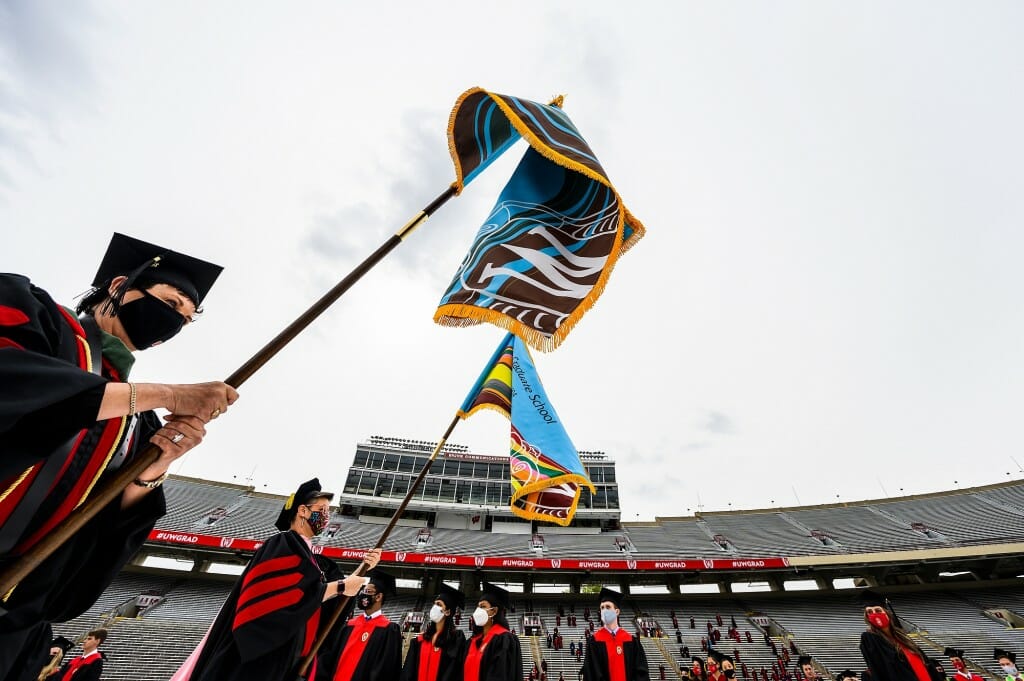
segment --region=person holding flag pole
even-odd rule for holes
[[[27,555],[52,544],[48,558],[0,585],[0,681],[31,679],[45,663],[52,622],[67,621],[85,612],[142,545],[157,519],[166,512],[162,483],[171,463],[202,442],[208,423],[227,410],[239,395],[231,386],[215,382],[190,385],[135,383],[128,379],[137,353],[171,340],[196,318],[222,267],[174,250],[115,232],[88,291],[73,310],[61,306],[26,276],[0,273],[0,566],[27,566]],[[82,525],[74,536],[61,534],[60,525],[86,505],[96,518]],[[112,480],[106,495],[99,499],[94,489]],[[154,410],[167,409],[171,414],[162,422]]]
[[[172,681],[240,681],[259,678],[270,681],[290,678],[298,662],[312,647],[321,615],[321,604],[342,594],[354,596],[370,579],[355,575],[333,581],[327,580],[312,550],[312,539],[323,531],[329,521],[332,494],[322,491],[319,480],[314,478],[301,484],[285,503],[275,523],[279,533],[268,538],[255,553],[225,602],[203,642],[175,675]],[[368,570],[376,567],[381,551],[373,550],[362,559]]]
[[[510,328],[510,318],[498,320],[486,308],[487,299],[509,300],[501,308],[506,313],[523,306],[529,308],[531,324],[516,321],[518,333],[545,349],[556,348],[601,293],[616,259],[644,235],[644,228],[628,213],[594,156],[561,108],[561,96],[546,105],[473,87],[458,98],[449,120],[448,139],[456,172],[456,180],[287,327],[223,381],[226,386],[236,390],[324,312],[446,202],[463,191],[468,184],[522,136],[531,144],[529,151],[499,203],[522,203],[504,195],[519,192],[532,173],[543,179],[541,195],[533,191],[527,198],[539,213],[556,220],[541,231],[548,245],[525,243],[512,243],[511,239],[523,236],[521,218],[512,232],[503,227],[482,252],[475,243],[472,250],[482,257],[467,258],[462,267],[482,266],[495,291],[465,289],[465,271],[457,275],[435,317],[439,323],[461,326],[487,321]],[[6,594],[37,569],[158,460],[162,449],[151,444],[96,488],[42,540],[0,568],[0,594]],[[553,267],[566,273],[558,276],[557,311],[549,314],[543,310],[554,310],[544,280]],[[503,240],[510,252],[522,253],[521,262],[491,262]],[[532,285],[512,298],[509,287],[517,277],[526,277]],[[494,235],[484,226],[477,240]],[[558,172],[568,173],[560,183]],[[526,309],[517,316],[526,319]]]
[[[555,350],[602,293],[615,262],[645,234],[645,228],[628,211],[590,148],[561,108],[561,96],[546,105],[473,87],[458,98],[450,119],[448,137],[457,177],[449,192],[457,193],[521,136],[531,145],[481,229],[435,313],[435,322],[457,327],[489,322],[511,331],[495,353],[501,365],[491,362],[444,433],[374,546],[381,549],[460,420],[480,408],[493,408],[508,415],[512,425],[513,512],[522,517],[569,525],[577,507],[581,484],[593,489],[578,455],[544,393],[533,388],[541,385],[522,339],[542,350]],[[343,599],[300,666],[297,678],[304,679],[322,643],[328,639],[346,603]],[[520,382],[513,386],[512,371]]]

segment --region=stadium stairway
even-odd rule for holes
[[[526,645],[521,645],[521,654],[523,661],[523,669],[524,675],[528,675],[535,662],[540,667],[544,659],[539,642],[539,636],[525,636],[519,635],[521,642],[525,639]]]
[[[679,666],[668,650],[665,644],[665,639],[660,637],[646,638],[645,641],[649,641],[658,651],[660,655],[658,662],[659,669],[663,664],[665,666],[667,678],[681,678]],[[660,669],[659,670],[659,676],[651,676],[652,680],[660,677]],[[650,646],[645,645],[645,650],[649,650]]]
[[[647,600],[635,600],[634,604],[638,609],[638,615],[653,619],[666,635],[661,641],[674,668],[690,667],[691,661],[682,657],[680,648],[685,645],[689,648],[691,656],[707,657],[707,653],[701,649],[701,638],[706,636],[708,623],[722,632],[722,639],[716,647],[720,652],[733,656],[738,652],[740,659],[736,662],[737,678],[752,679],[752,671],[763,667],[769,670],[776,659],[764,642],[761,629],[747,617],[746,609],[735,603],[725,602],[715,605],[681,602],[669,603]],[[739,643],[725,635],[734,617],[741,637]],[[673,611],[680,626],[678,639],[672,623]],[[645,643],[649,661],[654,657],[650,652],[651,646]],[[690,616],[695,619],[695,629],[689,629]],[[743,664],[747,665],[748,674],[745,678],[742,674]],[[723,626],[717,627],[717,616],[722,616]],[[751,642],[747,642],[745,634],[748,630],[751,634]],[[658,672],[655,664],[653,671]]]

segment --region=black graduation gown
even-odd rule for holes
[[[130,419],[95,420],[107,381],[127,378],[103,345],[102,333],[92,338],[73,315],[54,303],[50,296],[21,276],[0,273],[0,497],[0,564],[9,562],[39,540],[85,496],[145,444],[161,424],[152,411],[140,415],[134,427]],[[48,662],[50,622],[70,620],[86,611],[146,540],[155,523],[166,511],[163,490],[149,492],[139,503],[122,512],[118,497],[19,584],[3,604],[0,616],[0,681],[35,679],[30,669],[39,669]],[[96,362],[99,374],[88,370]]]
[[[343,681],[395,681],[401,672],[402,636],[399,626],[395,623],[387,621],[385,625],[376,627],[367,632],[368,636],[363,650],[350,675],[345,677]],[[336,663],[330,677],[332,680],[340,667],[349,665],[350,661],[345,656],[345,648],[353,634],[365,621],[365,615],[359,614],[349,620],[343,629],[338,640]],[[382,613],[378,618],[385,618]]]
[[[521,681],[524,677],[520,644],[518,637],[510,632],[505,631],[492,637],[482,652],[480,660],[478,681]],[[467,654],[471,646],[480,646],[481,635],[471,637],[467,645]]]
[[[314,677],[315,681],[329,681],[333,679],[334,669],[339,651],[337,646],[344,626],[354,609],[355,598],[347,598],[343,607],[343,612],[338,618],[336,624],[318,651],[316,668]],[[342,580],[345,576],[337,565],[332,560],[317,554],[315,557],[328,582]],[[332,618],[340,602],[337,598],[324,602],[321,608],[321,628]]]
[[[190,677],[190,681],[248,681],[254,679],[265,681],[292,681],[302,655],[308,652],[316,635],[326,582],[304,538],[292,531],[286,531],[270,537],[256,553],[234,587],[217,616]]]
[[[605,642],[597,639],[597,634],[588,640],[583,667],[584,681],[610,681],[608,654]],[[630,635],[631,640],[622,642],[625,672],[627,681],[649,681],[650,677],[646,655],[640,641]]]
[[[467,643],[465,635],[460,629],[455,628],[450,619],[446,625],[445,635],[438,642],[441,649],[441,658],[439,663],[436,677],[429,681],[463,681],[463,667]],[[402,670],[400,681],[418,681],[420,660],[424,640],[429,641],[432,636],[427,637],[425,632],[411,639],[409,649]]]
[[[870,672],[870,677],[876,681],[919,681],[905,655],[885,637],[872,631],[866,631],[861,634],[860,649],[865,662]],[[923,661],[931,676],[934,681],[945,681],[944,677],[936,672],[930,658],[924,656]]]
[[[103,670],[103,656],[102,653],[95,656],[86,664],[80,665],[72,677],[70,681],[100,681]],[[64,664],[60,669],[57,674],[50,678],[54,681],[63,681],[75,659],[75,657]],[[38,670],[31,676],[34,680],[38,674]]]

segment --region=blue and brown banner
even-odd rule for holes
[[[591,149],[561,107],[560,98],[548,105],[474,88],[463,94],[456,104],[449,122],[449,143],[457,174],[456,189],[460,190],[521,136],[530,146],[478,234],[440,302],[433,319],[442,325],[463,326],[489,322],[511,331],[542,352],[555,349],[601,294],[618,257],[645,235],[644,226],[629,213]]]
[[[582,485],[595,492],[576,449],[565,430],[541,382],[528,349],[520,339],[510,332],[502,341],[457,412],[464,419],[482,409],[496,410],[510,419],[510,467],[512,488],[511,511],[522,518],[568,525],[576,512]]]

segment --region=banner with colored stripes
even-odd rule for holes
[[[629,213],[592,150],[560,106],[561,99],[544,104],[474,88],[463,94],[453,110],[449,125],[449,140],[459,191],[521,136],[531,145],[480,230],[439,304],[434,320],[442,325],[463,326],[489,322],[511,331],[542,352],[555,349],[600,295],[619,256],[644,236],[644,227]]]
[[[568,525],[576,512],[582,485],[595,492],[576,449],[565,430],[541,382],[528,349],[518,337],[510,333],[504,337],[458,411],[458,415],[464,419],[482,409],[496,410],[510,420],[510,469],[512,488],[511,511],[520,517]]]

